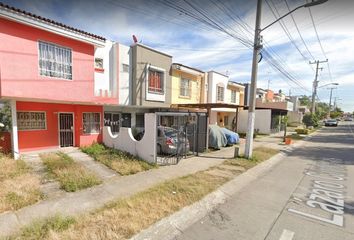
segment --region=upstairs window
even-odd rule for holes
[[[95,58],[95,68],[99,69],[103,69],[103,59],[101,58]]]
[[[231,90],[231,103],[236,103],[236,99],[237,99],[236,95],[236,91],[235,90]]]
[[[224,87],[220,86],[217,86],[217,101],[224,101]]]
[[[189,79],[181,79],[180,82],[180,96],[185,97],[189,97],[191,96],[191,92],[190,81]]]
[[[45,76],[60,78],[72,80],[72,53],[71,49],[63,47],[53,44],[45,42],[39,41],[39,67],[40,75]]]
[[[148,92],[151,93],[164,94],[164,73],[156,70],[154,69],[149,69],[148,72]]]

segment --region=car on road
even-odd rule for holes
[[[353,121],[353,118],[349,117],[347,117],[343,120],[346,121]]]
[[[329,119],[325,121],[325,126],[336,126],[334,127],[338,126],[338,121],[335,119]]]
[[[190,145],[188,140],[184,132],[185,131],[179,131],[173,128],[169,127],[162,126],[158,126],[157,147],[157,153],[163,155],[172,155],[181,154],[183,155],[188,153],[190,149]]]

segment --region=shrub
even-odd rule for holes
[[[127,175],[134,174],[139,172],[148,170],[157,167],[157,166],[146,162],[139,158],[130,154],[130,153],[107,147],[101,144],[96,143],[90,146],[85,147],[81,148],[82,151],[92,157],[97,161],[103,164],[117,172],[122,175]]]
[[[303,122],[306,126],[307,127],[311,126],[316,127],[320,126],[319,125],[318,121],[319,121],[316,115],[312,114],[305,114],[303,117]]]
[[[298,134],[305,134],[305,135],[309,134],[309,130],[307,129],[303,129],[299,128],[301,129],[295,129],[295,132]]]
[[[96,143],[93,144],[89,146],[83,147],[80,149],[85,153],[92,156],[96,156],[104,153],[107,151],[104,145]]]

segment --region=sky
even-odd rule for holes
[[[0,0],[4,3],[107,38],[129,46],[133,43],[132,35],[136,36],[139,42],[173,56],[173,62],[180,63],[206,71],[214,70],[229,75],[232,81],[243,83],[251,82],[252,51],[257,1],[253,0],[134,0],[103,0],[99,1],[85,0]],[[337,105],[347,112],[353,112],[354,105],[354,29],[351,25],[354,21],[354,0],[329,0],[328,2],[309,8],[301,8],[261,32],[263,42],[262,59],[259,64],[257,86],[265,89],[269,88],[276,92],[280,90],[288,95],[311,95],[313,82],[315,78],[316,64],[309,64],[309,62],[329,60],[321,64],[318,77],[318,99],[323,102],[330,103],[330,88],[333,87],[332,106],[336,100]],[[262,0],[261,28],[263,28],[291,10],[313,0]],[[338,82],[338,87],[332,84]]]

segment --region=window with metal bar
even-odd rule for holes
[[[224,101],[224,87],[218,86],[217,87],[217,101]]]
[[[164,78],[163,74],[165,73],[156,70],[150,69],[148,71],[148,92],[153,93],[163,94],[164,92]]]
[[[111,132],[114,133],[118,133],[120,128],[121,122],[120,115],[119,113],[115,113],[105,112],[104,115],[104,126],[110,126],[111,128]]]
[[[46,128],[46,113],[44,112],[17,112],[17,125],[19,130],[45,130]]]
[[[235,90],[231,90],[231,103],[236,103],[236,99],[237,99],[236,95],[236,91]]]
[[[100,131],[100,113],[83,113],[83,132],[86,134],[95,133],[99,133]]]
[[[63,47],[53,44],[41,41],[38,42],[39,50],[39,67],[40,75],[60,78],[72,80],[72,53],[71,49]]]
[[[185,97],[190,97],[191,95],[191,88],[190,84],[191,84],[190,80],[188,79],[181,78],[180,81],[180,96]]]

